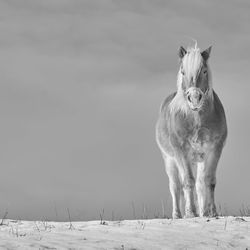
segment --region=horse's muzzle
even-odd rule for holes
[[[204,100],[204,94],[200,88],[192,87],[191,87],[186,91],[186,95],[188,104],[192,110],[196,111],[200,109],[202,107]]]

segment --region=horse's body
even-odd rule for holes
[[[179,54],[181,59],[181,64],[178,76],[177,86],[178,88],[177,92],[167,97],[161,107],[160,113],[156,128],[156,139],[163,156],[167,173],[169,178],[169,185],[173,203],[173,218],[181,218],[181,211],[180,204],[183,192],[185,200],[185,217],[196,217],[195,186],[200,216],[216,216],[216,208],[214,200],[214,193],[216,181],[216,169],[227,135],[227,128],[225,115],[223,107],[217,95],[212,88],[211,79],[211,74],[207,62],[211,48],[201,53],[199,49],[195,47],[187,51],[181,47]]]

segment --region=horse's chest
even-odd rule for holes
[[[189,143],[189,149],[193,159],[197,161],[203,161],[210,144],[211,137],[210,132],[206,127],[201,127],[197,129],[195,129],[193,135],[192,133],[188,139]]]
[[[209,129],[205,127],[201,127],[194,129],[190,135],[188,136],[188,140],[193,149],[198,150],[200,150],[209,143],[211,135]]]
[[[207,151],[211,143],[212,137],[212,135],[210,131],[205,125],[206,124],[196,124],[193,122],[185,122],[176,127],[179,140],[183,146],[183,149],[190,154],[194,161],[203,161]]]

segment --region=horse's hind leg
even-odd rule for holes
[[[181,218],[180,205],[180,199],[181,185],[180,183],[178,170],[175,162],[174,158],[170,157],[164,157],[166,171],[169,178],[169,185],[170,191],[172,198],[172,205],[173,207],[172,212],[172,216],[174,219]]]

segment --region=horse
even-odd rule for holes
[[[217,94],[213,89],[211,71],[208,62],[212,47],[202,51],[197,47],[197,41],[195,46],[186,49],[181,46],[179,52],[180,66],[177,77],[177,91],[169,95],[162,104],[160,110],[156,126],[156,140],[164,160],[165,165],[165,169],[169,179],[169,187],[172,198],[172,217],[175,219],[182,218],[182,212],[184,211],[184,218],[190,218],[198,216],[203,217],[213,217],[217,216],[215,201],[214,197],[216,182],[216,170],[227,136],[227,126],[225,112],[222,104]],[[180,206],[185,203],[184,209]]]

